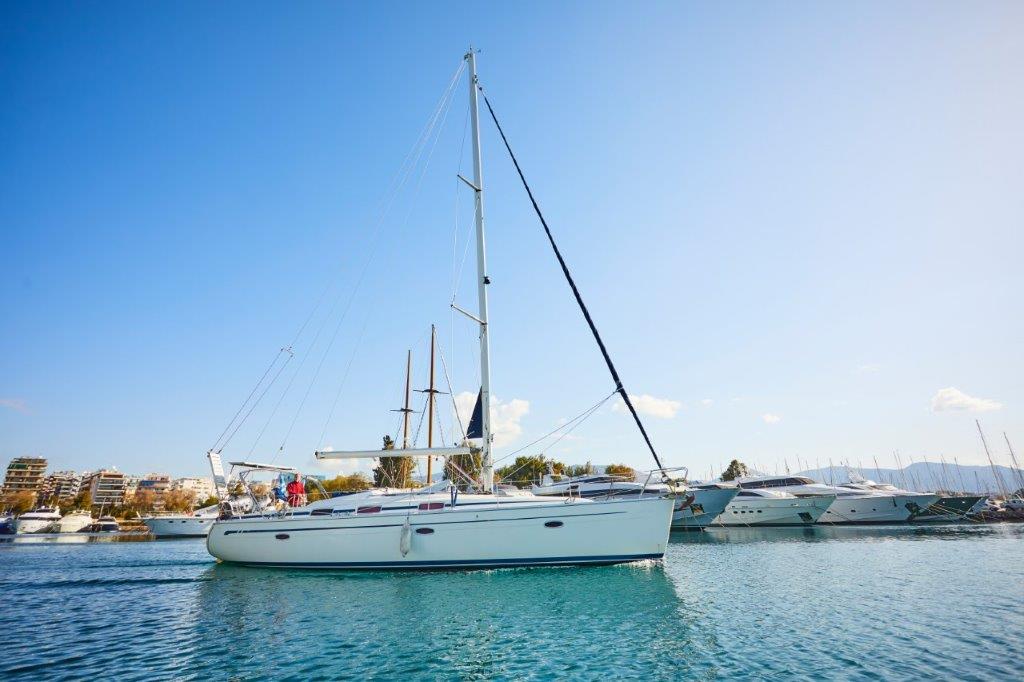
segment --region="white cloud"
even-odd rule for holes
[[[529,413],[530,405],[528,400],[514,399],[508,402],[504,402],[492,394],[490,398],[491,412],[491,429],[494,436],[493,447],[502,447],[515,441],[522,433],[521,418]],[[468,428],[469,422],[477,397],[477,393],[463,391],[455,396],[456,409],[464,428]]]
[[[931,408],[932,412],[951,411],[961,411],[980,412],[997,410],[1002,408],[1002,404],[994,400],[970,396],[953,387],[948,387],[939,390],[931,399]]]
[[[881,369],[881,365],[876,363],[869,363],[857,366],[857,372],[861,374],[867,374],[878,373]]]
[[[379,460],[371,459],[327,459],[321,460],[313,458],[307,465],[308,469],[321,471],[331,475],[348,475],[359,473],[372,477],[372,470],[377,464]],[[325,446],[323,450],[333,450],[333,446]]]
[[[659,398],[645,394],[637,395],[629,394],[630,399],[637,412],[664,419],[673,419],[682,407],[682,402],[664,398]],[[613,407],[613,411],[628,413],[628,409],[620,397]]]
[[[709,398],[705,398],[700,401],[701,405],[706,406],[711,406],[714,402],[714,400]]]
[[[775,414],[767,413],[762,415],[761,419],[767,424],[776,424],[781,421],[781,417]]]
[[[4,407],[23,414],[28,414],[28,409],[24,400],[16,398],[0,398],[0,407]]]

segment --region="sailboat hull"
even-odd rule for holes
[[[537,504],[469,504],[433,511],[271,518],[230,519],[215,523],[207,539],[208,552],[222,561],[258,566],[358,569],[417,570],[445,568],[481,568],[594,564],[609,564],[664,558],[674,500],[663,498],[631,500],[583,501]]]

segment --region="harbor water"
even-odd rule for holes
[[[903,679],[907,678],[1018,679],[1024,666],[1024,524],[783,529],[733,529],[673,535],[665,562],[621,566],[420,573],[359,573],[247,568],[213,563],[202,540],[0,545],[0,628],[4,638],[0,677],[7,679],[115,678],[120,679],[521,679],[639,677],[661,679]]]

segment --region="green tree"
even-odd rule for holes
[[[172,490],[166,492],[163,497],[164,509],[170,512],[191,512],[195,505],[195,492],[191,490]]]
[[[412,486],[412,475],[414,464],[412,457],[381,457],[377,467],[373,470],[375,487],[407,488]],[[394,450],[394,441],[386,434],[383,438],[383,445],[382,450]]]
[[[538,455],[520,456],[511,464],[496,470],[496,477],[505,483],[509,483],[519,486],[524,486],[539,482],[545,474],[549,472],[549,465],[552,473],[563,474],[565,470],[565,465],[558,461],[546,459],[544,454]]]
[[[631,479],[635,478],[635,473],[634,469],[624,464],[610,464],[605,467],[605,474],[612,476],[619,476]]]
[[[339,475],[333,478],[320,482],[324,489],[329,494],[336,492],[356,492],[370,489],[372,485],[371,481],[366,476],[361,473],[355,473],[350,475]],[[309,502],[315,501],[323,498],[318,489],[314,485],[307,488],[307,498]]]
[[[77,496],[74,499],[73,504],[76,509],[86,510],[90,510],[92,506],[92,498],[89,490],[84,490],[79,492]]]
[[[749,472],[747,466],[738,460],[734,458],[722,474],[720,478],[723,481],[732,481],[737,478],[747,476]]]
[[[9,492],[3,496],[1,507],[8,510],[12,513],[18,515],[30,511],[35,505],[36,497],[35,493],[28,491]]]
[[[215,495],[211,496],[199,504],[200,508],[213,506],[219,504],[219,498]]]
[[[581,465],[566,465],[564,468],[564,474],[569,477],[575,477],[588,475],[594,473],[593,465],[589,461],[585,464]]]
[[[154,491],[150,490],[137,490],[131,498],[122,505],[127,511],[134,511],[139,513],[152,511],[156,505],[156,495]]]
[[[457,455],[449,457],[445,465],[444,479],[455,482],[458,487],[465,487],[469,483],[465,480],[468,475],[475,483],[481,479],[483,464],[482,449],[470,446],[470,455]]]

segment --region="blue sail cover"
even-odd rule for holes
[[[466,434],[466,439],[483,439],[482,420],[482,388],[481,388],[474,407]]]

